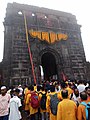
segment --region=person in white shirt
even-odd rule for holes
[[[20,112],[22,108],[21,109],[22,106],[20,98],[18,97],[20,92],[20,90],[19,89],[15,89],[14,94],[14,95],[10,100],[9,108],[10,108],[9,120],[19,120],[23,117],[21,117],[21,112]]]
[[[8,107],[10,99],[11,98],[9,94],[7,94],[6,86],[2,86],[1,88],[0,101],[0,120],[8,120],[9,108]]]
[[[79,84],[77,87],[79,91],[79,93],[83,92],[85,90],[85,86],[82,80],[81,81],[80,79]]]
[[[23,94],[23,89],[21,85],[19,85],[18,88],[20,91],[19,95],[20,94],[21,97]]]
[[[76,104],[78,106],[80,102],[80,98],[79,91],[77,88],[75,88],[73,93],[71,94],[70,99],[74,101]]]

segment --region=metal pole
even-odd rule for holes
[[[28,37],[28,33],[27,22],[26,18],[25,11],[23,13],[24,17],[25,29],[26,33],[26,37],[28,48],[30,60],[31,64],[33,77],[34,78],[34,82],[36,85],[36,78],[34,68],[34,64],[33,63],[31,51],[30,47],[30,43]]]

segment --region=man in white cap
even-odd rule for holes
[[[0,99],[0,120],[8,120],[9,108],[8,109],[10,98],[11,98],[9,94],[7,94],[7,91],[6,86],[2,86],[0,90],[1,90]]]

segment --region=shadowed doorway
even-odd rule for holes
[[[45,53],[42,55],[41,62],[43,69],[44,74],[44,78],[45,80],[49,80],[49,78],[51,78],[55,79],[55,76],[57,76],[57,71],[56,60],[53,54],[49,52]]]

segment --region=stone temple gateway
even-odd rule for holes
[[[30,45],[31,55],[32,53],[32,59],[34,67],[34,71],[37,83],[41,83],[41,71],[40,66],[42,66],[43,70],[44,79],[47,80],[50,78],[52,78],[56,79],[60,81],[62,78],[62,74],[66,76],[69,79],[77,79],[86,80],[86,62],[84,50],[82,42],[81,34],[80,29],[81,26],[77,24],[77,21],[75,16],[69,13],[61,12],[62,11],[53,10],[45,8],[28,5],[13,3],[8,3],[6,11],[6,16],[4,20],[4,45],[3,66],[3,78],[4,78],[3,82],[9,85],[12,84],[28,84],[33,82],[33,79],[32,68],[26,38],[25,25],[25,21],[23,13],[25,14],[28,32],[28,37]]]

